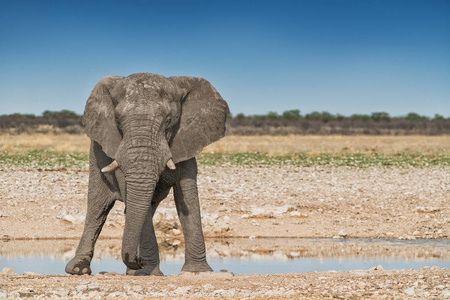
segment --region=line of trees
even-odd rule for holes
[[[234,118],[240,120],[248,119],[249,120],[257,119],[268,120],[275,120],[298,121],[307,120],[327,122],[332,121],[346,121],[351,120],[380,122],[381,121],[388,121],[400,119],[411,121],[431,121],[450,120],[439,114],[437,114],[432,118],[412,112],[402,117],[392,117],[386,112],[375,112],[369,115],[363,114],[354,114],[348,117],[338,114],[335,115],[325,111],[320,112],[316,111],[303,115],[301,113],[298,109],[284,111],[281,115],[276,112],[269,112],[265,115],[251,115],[247,116],[241,113],[237,114]]]
[[[313,112],[303,115],[298,108],[280,113],[270,112],[265,115],[250,115],[238,114],[229,119],[227,130],[229,134],[244,135],[260,135],[267,134],[272,135],[295,134],[365,134],[378,135],[382,134],[393,135],[406,135],[411,134],[434,135],[450,134],[450,119],[438,114],[431,118],[411,112],[402,117],[393,117],[385,112],[375,112],[369,115],[361,114],[354,114],[348,117],[339,114],[335,115],[325,111],[321,112]],[[0,133],[7,133],[14,134],[39,132],[46,133],[50,132],[57,133],[85,133],[81,122],[82,116],[68,110],[54,111],[46,110],[39,116],[31,114],[22,114],[0,115]]]
[[[438,114],[431,118],[417,114],[412,112],[402,117],[391,117],[387,112],[375,112],[369,115],[361,114],[354,114],[348,117],[338,114],[335,115],[325,111],[321,112],[313,112],[303,115],[301,114],[300,110],[295,109],[286,111],[281,114],[274,112],[270,112],[265,115],[250,115],[238,114],[229,121],[229,126],[228,130],[230,134],[241,135],[260,135],[267,134],[271,135],[294,134],[317,134],[321,135],[330,134],[334,134],[349,135],[353,134],[380,135],[409,135],[413,134],[424,135],[435,135],[450,134],[450,119]]]
[[[3,133],[17,134],[24,133],[35,133],[33,132],[47,133],[51,132],[56,133],[71,133],[75,134],[84,133],[84,129],[82,125],[82,116],[75,113],[75,112],[67,110],[55,111],[45,110],[40,117],[33,114],[22,114],[18,113],[7,115],[0,115],[0,132]]]

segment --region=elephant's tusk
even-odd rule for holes
[[[114,171],[119,165],[117,161],[115,159],[112,163],[105,167],[101,169],[101,172],[104,173],[108,173]]]
[[[169,159],[168,163],[167,161],[167,167],[172,170],[175,170],[176,168],[175,164],[172,159]]]

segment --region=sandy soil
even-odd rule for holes
[[[278,168],[202,167],[199,176],[199,191],[203,209],[203,225],[208,242],[208,253],[223,253],[223,241],[227,238],[243,237],[251,244],[228,246],[228,252],[252,249],[259,254],[275,250],[273,245],[254,247],[251,242],[260,237],[317,238],[373,238],[416,239],[423,238],[448,239],[450,235],[450,209],[449,205],[450,175],[448,168],[370,168],[366,169],[348,168]],[[187,297],[198,298],[222,297],[229,298],[378,298],[383,297],[394,298],[450,298],[450,270],[433,267],[416,270],[386,271],[381,269],[345,272],[315,272],[300,274],[244,275],[227,273],[174,275],[161,278],[135,278],[118,274],[86,276],[47,276],[36,274],[14,274],[12,270],[4,270],[0,276],[0,297],[52,297],[75,298],[83,297],[100,298],[118,297],[173,298]],[[34,250],[32,245],[18,247],[11,242],[25,239],[51,239],[45,247],[54,248],[59,244],[70,243],[69,252],[73,250],[81,234],[86,208],[88,172],[72,171],[0,171],[0,233],[4,241],[1,245],[1,255],[11,255]],[[158,209],[155,222],[158,237],[162,245],[162,255],[177,245],[182,246],[183,241],[173,204],[173,199],[170,195]],[[287,256],[328,255],[333,246],[325,242],[312,245],[288,244],[280,251]],[[105,238],[120,238],[123,230],[123,203],[117,203],[110,215],[101,236]],[[383,248],[364,249],[364,245],[356,244],[345,248],[349,255],[368,252],[383,253]],[[420,255],[434,255],[448,260],[449,250],[423,249]],[[400,249],[401,255],[408,255],[408,250]],[[69,238],[73,241],[54,241],[58,239]],[[338,252],[344,249],[333,249]]]

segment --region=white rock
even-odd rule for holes
[[[303,214],[297,211],[293,211],[288,214],[292,217],[301,218],[307,218],[308,216],[308,214]]]
[[[405,290],[404,289],[404,293],[410,296],[414,296],[416,295],[415,288],[413,287],[411,287],[409,288]]]
[[[173,291],[177,295],[184,295],[188,293],[192,288],[192,286],[185,286],[181,287],[179,287]]]
[[[25,271],[24,273],[23,271],[23,275],[31,276],[35,276],[40,275],[40,274],[33,272],[29,271]]]
[[[6,292],[0,290],[0,299],[7,299],[8,295]]]
[[[82,285],[77,285],[75,289],[80,292],[83,292],[88,290],[88,285],[86,284],[80,284]]]
[[[441,296],[445,299],[449,299],[450,297],[450,290],[444,290],[441,294]]]
[[[90,291],[100,291],[100,287],[98,283],[90,283],[89,285],[88,283],[87,289]]]
[[[379,266],[373,267],[369,270],[384,270],[383,266],[381,265],[377,265]]]
[[[5,266],[1,272],[2,275],[14,275],[15,273],[13,269],[6,267]]]
[[[339,231],[338,235],[341,237],[345,237],[343,238],[347,237],[348,234],[347,233],[345,230],[340,230],[342,231]]]
[[[69,294],[70,293],[69,290],[61,289],[56,291],[51,291],[51,294],[58,296],[62,298],[66,298]]]
[[[68,209],[63,209],[58,212],[57,218],[63,220],[67,221],[74,224],[79,224],[83,223],[85,219],[85,215],[80,213],[79,212],[78,210]]]

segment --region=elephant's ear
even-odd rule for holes
[[[229,109],[227,104],[213,86],[206,80],[202,78],[180,76],[170,77],[180,87],[188,92],[182,101],[182,109],[179,127],[173,139],[171,150],[173,158],[175,163],[190,159],[200,153],[205,146],[222,138],[225,134],[226,127],[225,125],[227,116],[230,114]]]
[[[118,147],[122,139],[116,123],[114,111],[114,105],[111,97],[110,92],[117,84],[122,77],[118,76],[108,76],[101,79],[94,87],[86,103],[83,119],[83,125],[85,125],[87,136],[99,143],[106,155],[114,159]]]

